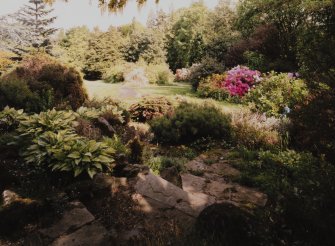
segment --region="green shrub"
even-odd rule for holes
[[[207,57],[202,60],[200,64],[197,64],[193,65],[190,69],[190,73],[188,77],[194,89],[197,90],[198,87],[201,80],[213,74],[219,74],[224,73],[226,69],[224,65],[212,58]]]
[[[215,74],[213,75],[201,80],[197,91],[199,96],[201,97],[208,98],[212,98],[220,101],[227,100],[230,96],[229,91],[220,85],[225,79],[226,75],[223,75]]]
[[[126,67],[126,65],[121,63],[122,64],[118,64],[111,67],[104,72],[102,78],[105,82],[110,83],[118,83],[123,82],[125,81],[124,74]]]
[[[15,108],[19,109],[23,109],[26,111],[37,111],[40,109],[48,107],[50,103],[47,102],[45,106],[42,101],[37,94],[33,93],[29,87],[26,81],[15,78],[11,78],[9,79],[0,79],[0,108],[3,109],[8,105]]]
[[[252,113],[246,110],[241,110],[232,112],[232,117],[233,135],[234,143],[239,146],[244,146],[250,149],[276,149],[283,148],[287,147],[288,141],[287,137],[288,127],[289,123],[287,119],[280,119],[273,117],[269,117],[256,113]]]
[[[249,104],[249,105],[253,111],[261,112],[265,113],[270,116],[278,116],[283,113],[286,106],[292,109],[296,105],[304,100],[308,94],[308,90],[303,80],[298,79],[290,78],[288,74],[283,73],[279,74],[272,72],[265,78],[254,88],[245,96],[245,102]]]
[[[259,187],[269,195],[269,202],[267,218],[271,218],[272,221],[267,221],[274,231],[271,234],[277,233],[282,239],[284,235],[292,240],[292,243],[305,238],[304,242],[311,242],[315,240],[320,243],[320,238],[327,238],[335,232],[333,228],[335,212],[335,168],[327,163],[314,157],[309,153],[301,153],[290,150],[276,152],[262,151],[254,155],[255,159],[245,160],[244,164],[239,168],[242,172],[242,180],[245,184]],[[282,225],[286,225],[284,229]]]
[[[291,120],[292,122],[290,132],[292,139],[292,145],[299,149],[308,150],[317,155],[322,156],[335,165],[335,108],[335,91],[332,89],[319,92],[311,97],[302,104],[298,106],[291,116]]]
[[[171,84],[174,80],[174,76],[172,72],[167,64],[148,64],[146,68],[146,74],[148,78],[150,84],[166,85]]]
[[[56,133],[62,130],[73,130],[74,122],[76,118],[74,113],[70,111],[69,112],[61,111],[56,111],[55,109],[49,110],[45,112],[40,112],[42,113],[23,117],[20,122],[20,124],[17,130],[20,134],[20,137],[25,138],[32,139],[41,135],[46,132],[51,132]]]
[[[231,120],[229,116],[225,115],[218,109],[213,106],[206,105],[202,106],[194,104],[182,103],[171,116],[167,115],[163,117],[151,121],[150,124],[155,135],[155,139],[160,142],[165,143],[177,144],[182,143],[189,143],[197,140],[201,138],[205,138],[209,137],[215,139],[230,140],[231,134]]]
[[[111,171],[113,162],[114,162],[113,155],[115,153],[114,149],[103,143],[92,140],[87,140],[67,130],[61,130],[56,133],[50,131],[46,131],[32,141],[32,143],[23,153],[26,162],[39,166],[45,166],[52,171],[62,171],[73,172],[75,177],[76,177],[85,171],[92,179],[96,173],[106,171]]]
[[[9,132],[15,130],[19,125],[20,121],[25,115],[23,111],[24,110],[16,110],[13,108],[5,107],[3,111],[0,111],[0,134],[3,133]]]
[[[160,117],[161,117],[166,114],[173,111],[172,103],[166,98],[164,97],[155,97],[151,98],[144,98],[138,103],[134,104],[130,106],[129,111],[130,114],[132,119],[139,122],[146,122],[155,118]]]
[[[13,90],[23,90],[24,97],[16,103],[18,96],[13,93],[7,93],[7,95],[11,97],[5,99],[8,100],[8,105],[18,108],[22,108],[31,111],[37,112],[56,107],[68,105],[73,109],[79,108],[87,98],[87,95],[83,87],[83,81],[79,72],[74,69],[61,64],[47,55],[38,54],[38,55],[25,58],[18,67],[10,73],[2,77],[1,83],[12,83]],[[31,107],[31,102],[35,103]],[[12,82],[14,81],[21,81],[19,82]]]
[[[146,165],[150,167],[150,168],[155,174],[159,175],[161,171],[167,168],[172,167],[176,167],[179,172],[183,171],[184,169],[185,160],[180,158],[169,157],[165,156],[156,156],[158,157],[153,157],[149,159],[145,162]]]

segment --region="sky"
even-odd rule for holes
[[[172,10],[176,10],[180,8],[190,6],[194,0],[160,0],[160,4],[155,4],[153,0],[148,0],[146,4],[139,9],[135,0],[131,0],[121,14],[113,14],[106,12],[103,14],[97,4],[98,0],[69,0],[68,4],[59,0],[53,5],[54,10],[53,15],[58,17],[54,24],[55,27],[67,29],[72,27],[85,25],[92,29],[93,28],[98,26],[102,30],[106,30],[110,25],[117,26],[129,23],[135,18],[142,23],[145,24],[150,13],[161,9],[166,12],[170,12]],[[0,15],[8,14],[16,11],[25,4],[27,4],[29,0],[0,0]],[[210,8],[214,8],[220,0],[205,0],[204,3]]]

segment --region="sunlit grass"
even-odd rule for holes
[[[206,99],[198,98],[195,93],[192,89],[191,85],[187,83],[176,83],[172,85],[167,86],[163,86],[151,85],[143,87],[130,87],[122,83],[112,84],[101,81],[83,81],[86,88],[90,98],[94,98],[101,99],[109,97],[121,102],[124,106],[128,107],[130,105],[139,101],[143,97],[147,97],[164,96],[169,98],[172,102],[176,102],[176,98],[192,103],[201,104],[208,103],[213,104],[223,109],[223,111],[228,111],[240,110],[242,106],[225,102],[221,102],[210,99]]]

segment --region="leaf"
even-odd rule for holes
[[[88,169],[87,171],[90,177],[93,178],[96,173],[96,171],[92,169]]]
[[[74,177],[76,177],[80,175],[83,171],[84,170],[80,168],[76,168],[74,172]]]
[[[76,151],[72,153],[67,156],[68,158],[77,159],[81,157],[80,153],[77,151]]]

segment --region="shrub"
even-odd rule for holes
[[[175,80],[178,81],[187,81],[189,79],[190,75],[190,69],[184,68],[180,69],[177,69],[176,71]]]
[[[288,107],[292,109],[295,105],[301,102],[305,99],[308,94],[308,90],[303,80],[297,79],[284,73],[278,74],[273,72],[263,79],[262,82],[249,92],[249,93],[245,98],[245,102],[247,102],[253,111],[263,112],[270,116],[278,116],[284,113],[284,108]]]
[[[321,241],[329,239],[329,235],[334,235],[333,218],[335,215],[334,193],[335,187],[335,171],[334,167],[314,157],[309,153],[301,153],[290,150],[273,152],[267,151],[261,151],[256,154],[256,159],[244,161],[246,162],[239,167],[242,172],[242,179],[246,184],[259,187],[269,195],[269,204],[268,209],[270,213],[265,216],[272,221],[267,221],[272,229],[271,234],[277,233],[276,237],[289,239],[292,243],[299,241],[304,237],[304,242],[308,242],[312,245],[319,245]],[[332,245],[332,241],[320,245]],[[315,239],[317,243],[312,243]]]
[[[32,92],[28,85],[25,81],[14,78],[8,79],[0,79],[0,108],[2,109],[6,107],[7,105],[18,109],[23,109],[26,111],[37,111],[42,108],[48,107],[49,102],[46,102],[46,106],[40,99],[38,95]]]
[[[150,84],[166,85],[171,84],[174,80],[174,76],[168,65],[163,63],[164,64],[150,64],[146,66],[146,74],[148,78]]]
[[[156,97],[152,98],[144,98],[138,103],[131,105],[129,111],[130,114],[132,119],[139,122],[146,122],[155,118],[160,117],[172,111],[173,111],[172,103],[167,99],[164,97]]]
[[[233,135],[234,143],[240,146],[244,146],[250,149],[274,149],[285,148],[288,143],[287,135],[288,129],[288,122],[283,119],[279,119],[272,117],[267,117],[263,115],[242,110],[232,112],[232,117]]]
[[[227,89],[221,86],[226,77],[226,75],[221,75],[215,74],[202,80],[201,81],[197,90],[200,97],[211,98],[221,101],[221,100],[225,100],[229,98],[229,93]]]
[[[146,165],[150,167],[150,168],[155,174],[159,175],[161,171],[167,168],[172,167],[176,167],[176,169],[180,172],[184,170],[184,165],[185,163],[183,159],[179,158],[163,156],[156,156],[158,157],[153,157],[149,159],[145,162]]]
[[[335,164],[335,123],[335,111],[334,107],[335,103],[335,93],[331,90],[324,90],[312,96],[307,100],[299,105],[298,106],[291,116],[292,123],[291,126],[290,133],[292,137],[292,143],[295,148],[308,150],[319,156],[323,156],[332,163]]]
[[[247,67],[242,66],[238,66],[226,72],[226,76],[225,79],[221,85],[221,87],[222,87],[226,88],[229,92],[231,96],[239,96],[241,97],[245,95],[254,85],[260,81],[260,72],[252,70],[251,70]]]
[[[126,65],[124,64],[118,64],[111,67],[103,73],[102,79],[106,82],[109,83],[117,83],[124,82],[125,78],[124,79],[124,74]]]
[[[8,106],[14,106],[18,108],[22,108],[33,111],[41,111],[50,108],[67,104],[73,108],[71,109],[76,109],[80,107],[86,99],[87,97],[86,93],[83,87],[83,82],[80,73],[73,68],[70,68],[59,63],[57,61],[46,55],[37,54],[37,55],[25,58],[20,65],[10,73],[4,76],[1,83],[9,83],[9,81],[21,81],[14,83],[16,88],[22,88],[27,95],[23,101],[19,104]],[[30,100],[27,99],[35,96],[37,102],[35,108],[31,108],[29,104]],[[7,98],[9,103],[13,103],[16,99],[15,95],[10,94],[11,98]]]
[[[21,119],[25,116],[23,110],[16,110],[13,108],[5,107],[3,111],[0,111],[0,134],[12,131],[16,129],[19,125]]]
[[[206,105],[202,106],[194,104],[183,103],[175,110],[174,114],[165,116],[154,120],[150,122],[156,140],[163,143],[179,144],[180,143],[189,143],[201,138],[212,137],[210,138],[217,139],[230,140],[231,134],[231,120],[229,116],[225,115],[218,109],[213,106]]]
[[[41,134],[38,138],[34,139],[31,145],[24,151],[23,155],[27,163],[31,163],[38,166],[42,165],[45,166],[53,171],[62,171],[73,172],[75,177],[86,171],[92,179],[96,173],[106,171],[112,171],[112,163],[114,162],[113,155],[115,153],[114,149],[101,142],[100,143],[93,140],[87,140],[78,136],[70,131],[62,130],[56,133],[48,131]]]
[[[216,60],[212,58],[207,57],[202,60],[200,64],[194,64],[190,69],[189,79],[194,89],[197,90],[198,87],[201,80],[213,74],[220,74],[224,72],[226,67]]]

